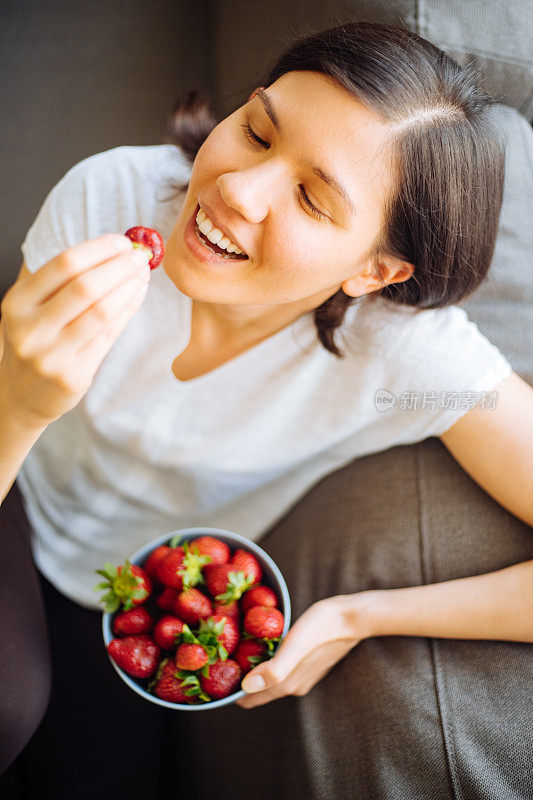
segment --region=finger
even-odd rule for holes
[[[103,359],[142,304],[146,295],[147,287],[139,289],[119,314],[90,341],[78,350],[74,357],[75,361],[81,358],[90,370],[96,370],[103,360]]]
[[[131,280],[144,277],[148,280],[150,274],[146,252],[141,250],[135,250],[116,257],[109,261],[99,265],[78,276],[41,304],[39,318],[43,328],[55,328],[57,332],[67,325],[108,294]]]
[[[39,304],[52,295],[68,282],[95,266],[105,262],[124,252],[133,251],[133,243],[128,237],[116,234],[107,234],[98,238],[81,243],[65,250],[49,261],[30,277],[21,282],[18,292],[27,307],[33,307]]]

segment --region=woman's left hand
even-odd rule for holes
[[[258,665],[244,677],[241,685],[248,695],[236,701],[240,707],[248,709],[288,695],[303,696],[332,669],[335,664],[363,639],[371,635],[365,620],[364,608],[367,591],[352,595],[342,595],[326,598],[315,603],[302,614],[290,629],[272,658]],[[265,682],[254,689],[255,680]]]

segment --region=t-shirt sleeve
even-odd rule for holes
[[[440,436],[477,404],[489,409],[497,406],[497,391],[493,388],[512,372],[512,366],[499,349],[482,334],[476,323],[468,319],[466,312],[457,306],[450,306],[442,309],[426,310],[413,317],[396,341],[387,360],[390,366],[386,373],[388,385],[382,388],[394,397],[382,400],[380,417],[383,423],[388,416],[396,444],[411,443],[433,436]],[[376,408],[380,405],[376,396]]]
[[[87,190],[86,177],[89,159],[80,162],[70,169],[49,192],[42,205],[21,246],[21,251],[28,271],[34,273],[43,265],[68,248],[81,243],[89,238],[87,230],[86,197]]]

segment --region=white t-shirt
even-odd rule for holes
[[[511,373],[511,365],[459,307],[420,311],[396,305],[382,298],[364,299],[349,308],[337,341],[346,356],[339,360],[318,341],[311,311],[262,342],[203,376],[184,382],[173,376],[172,363],[189,342],[192,300],[179,291],[161,267],[152,272],[145,301],[101,363],[90,389],[76,407],[48,426],[29,452],[17,478],[33,530],[33,553],[38,568],[64,594],[86,608],[98,608],[95,571],[106,561],[118,564],[145,543],[161,534],[190,526],[217,526],[258,541],[315,483],[358,457],[442,434],[482,398],[490,405],[494,386]],[[27,268],[32,273],[66,248],[109,232],[122,233],[136,224],[156,228],[167,242],[186,193],[171,198],[170,181],[187,181],[192,170],[183,153],[172,145],[118,147],[85,159],[69,170],[47,196],[21,248]]]

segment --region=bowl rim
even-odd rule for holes
[[[242,544],[244,548],[250,550],[268,564],[276,579],[283,603],[284,617],[284,625],[281,637],[283,641],[289,629],[291,617],[291,607],[290,598],[286,582],[279,568],[266,551],[255,542],[242,535],[229,530],[216,527],[195,526],[171,531],[149,541],[129,557],[130,563],[134,564],[145,559],[149,552],[180,534],[185,539],[190,537],[194,539],[204,535],[212,536],[216,538],[226,536],[232,541]],[[134,691],[148,701],[169,709],[189,711],[210,710],[230,704],[247,694],[242,689],[223,698],[206,703],[194,704],[172,703],[149,693],[135,682],[136,681],[117,665],[107,652],[107,647],[111,639],[115,638],[111,629],[111,619],[116,612],[108,612],[102,611],[102,631],[106,652],[113,667],[125,683]]]

